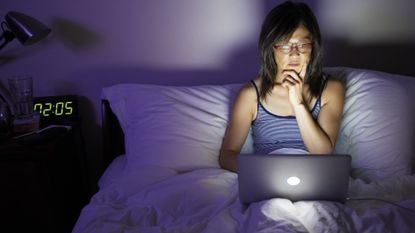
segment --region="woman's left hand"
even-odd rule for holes
[[[303,88],[304,78],[306,73],[307,65],[305,62],[299,73],[293,70],[285,70],[281,73],[284,75],[282,86],[288,88],[289,94],[289,99],[292,106],[295,107],[299,105],[304,104],[303,92]]]

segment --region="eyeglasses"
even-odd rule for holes
[[[295,43],[291,44],[287,43],[287,44],[274,45],[273,47],[284,54],[288,54],[292,52],[295,47],[299,53],[307,53],[311,51],[312,49],[312,42],[308,42],[308,43],[299,44]]]

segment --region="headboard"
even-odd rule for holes
[[[119,155],[125,154],[124,138],[124,134],[117,118],[115,114],[113,113],[109,103],[107,100],[103,99],[101,102],[102,126],[103,148],[103,157],[104,167],[107,168],[110,163]]]

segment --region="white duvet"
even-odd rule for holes
[[[384,199],[388,200],[392,203],[376,200],[370,200],[348,201],[345,205],[340,203],[321,201],[306,201],[292,202],[286,199],[272,199],[245,206],[241,205],[238,199],[238,191],[237,174],[220,169],[200,169],[185,173],[179,174],[175,170],[153,166],[145,166],[127,174],[122,175],[103,186],[98,193],[94,195],[90,202],[83,210],[73,230],[74,233],[89,232],[103,233],[126,232],[143,232],[147,233],[158,232],[213,232],[217,233],[224,232],[341,232],[395,232],[400,233],[415,232],[415,175],[385,180],[381,182],[367,184],[359,180],[350,180],[350,196]]]

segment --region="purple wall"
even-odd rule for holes
[[[42,0],[34,1],[12,0],[2,0],[0,7],[0,15],[4,16],[10,10],[19,11],[37,18],[52,28],[52,33],[46,40],[29,47],[24,47],[14,40],[0,52],[0,80],[4,83],[8,76],[23,74],[31,74],[34,79],[34,96],[73,94],[81,96],[81,106],[87,150],[88,162],[92,169],[90,182],[95,183],[100,170],[100,123],[100,88],[117,83],[126,82],[154,83],[172,85],[217,84],[244,82],[256,76],[258,67],[258,56],[256,45],[261,23],[267,11],[280,1],[226,0],[198,1],[190,0],[112,1],[106,0],[62,1]],[[326,59],[325,64],[331,66],[348,66],[374,69],[415,76],[415,65],[408,59],[414,51],[415,28],[410,26],[409,22],[414,22],[414,14],[399,14],[406,9],[414,9],[412,2],[408,0],[394,1],[395,7],[389,7],[387,0],[353,1],[342,1],[316,0],[308,2],[316,13],[321,25],[323,35]]]

